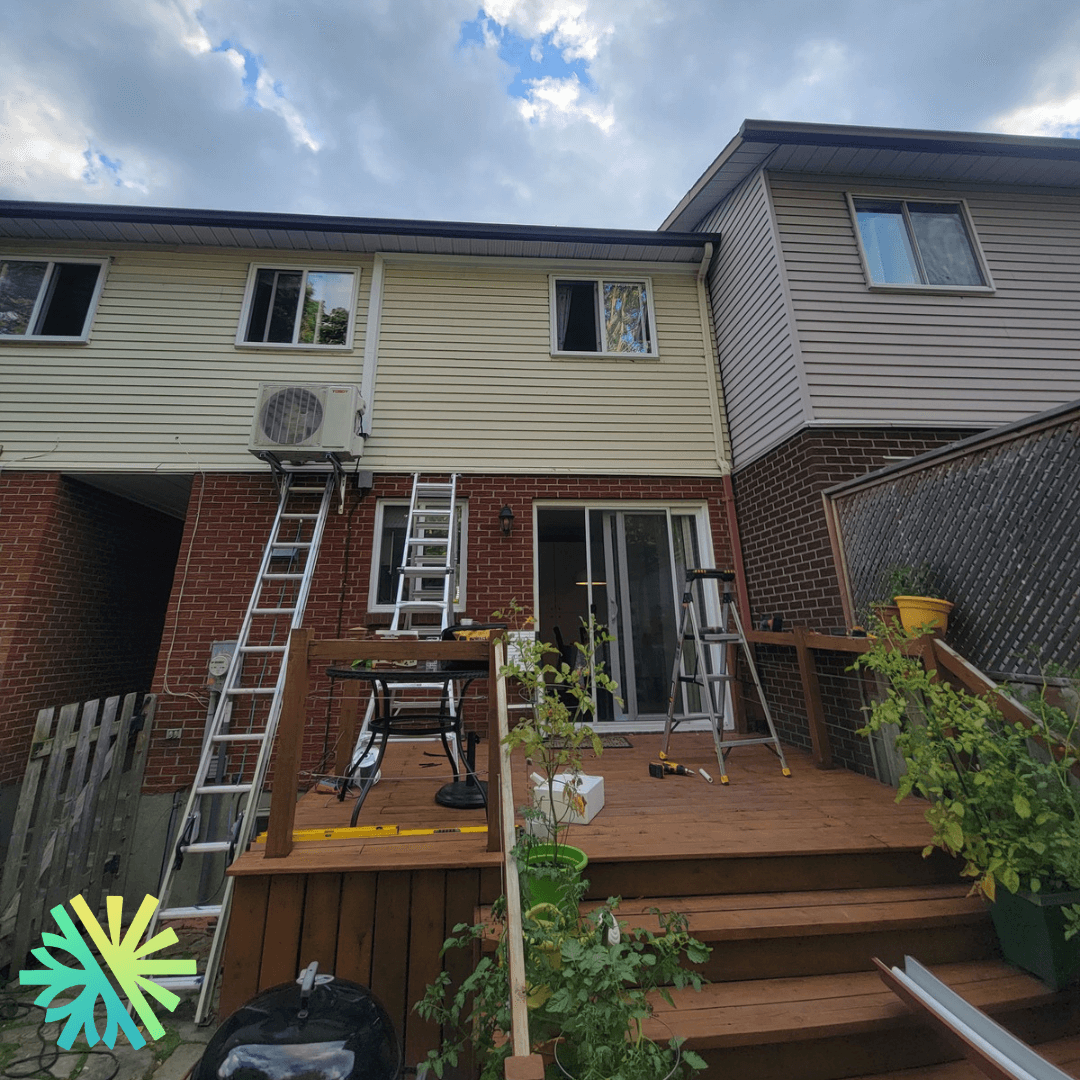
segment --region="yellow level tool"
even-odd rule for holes
[[[292,836],[294,842],[334,839],[398,837],[460,833],[484,833],[488,831],[487,826],[476,826],[408,829],[393,825],[364,826],[304,829],[294,830]],[[256,842],[265,842],[268,834],[264,832],[257,836]]]

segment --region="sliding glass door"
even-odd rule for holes
[[[620,721],[655,720],[666,715],[684,568],[701,564],[705,517],[703,509],[670,507],[588,506],[576,507],[538,506],[539,630],[544,639],[566,644],[568,657],[590,615],[606,627],[614,640],[603,647],[601,656],[619,687],[620,703],[607,694],[599,694],[597,720]],[[680,699],[676,710],[681,715],[688,703]]]

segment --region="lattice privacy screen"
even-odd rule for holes
[[[1048,662],[1080,668],[1080,405],[1065,410],[1053,426],[1033,424],[1006,441],[995,442],[992,433],[957,454],[877,483],[869,481],[846,485],[831,498],[845,556],[856,616],[864,619],[871,603],[884,597],[884,579],[890,565],[929,563],[938,595],[955,603],[947,636],[950,643],[985,672],[1035,674]]]

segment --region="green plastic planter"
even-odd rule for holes
[[[1080,976],[1080,934],[1067,941],[1064,936],[1065,922],[1061,907],[1080,902],[1080,891],[1061,893],[1012,893],[1000,886],[990,912],[1006,960],[1035,975],[1055,990],[1064,989]]]
[[[556,866],[565,873],[558,876],[528,877],[527,884],[529,906],[545,903],[561,906],[565,901],[565,886],[560,877],[564,876],[572,880],[580,879],[588,863],[587,855],[578,848],[558,843],[556,856],[556,846],[549,843],[533,844],[528,851],[528,866],[541,865]]]

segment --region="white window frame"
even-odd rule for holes
[[[867,287],[872,291],[891,292],[909,292],[962,295],[987,295],[995,292],[995,286],[976,230],[966,200],[952,197],[909,196],[874,192],[849,192],[845,194]],[[885,202],[895,202],[901,205],[905,226],[921,273],[921,254],[908,216],[907,205],[913,203],[949,204],[959,207],[967,236],[984,282],[980,285],[938,285],[926,283],[898,283],[878,282],[874,280],[861,233],[855,202],[856,198]]]
[[[377,500],[373,535],[367,610],[371,613],[393,613],[395,604],[378,604],[378,581],[382,550],[384,517],[386,508],[403,506],[408,511],[409,499],[407,495],[400,498],[388,498]],[[454,612],[466,610],[466,592],[468,556],[468,499],[458,499],[456,504],[460,522],[460,538],[458,548],[458,573],[456,581],[457,597],[454,603]]]
[[[653,282],[650,276],[633,273],[623,274],[615,273],[600,275],[570,272],[549,274],[550,349],[552,357],[601,358],[634,361],[659,358],[659,349],[655,323]],[[635,284],[644,287],[646,294],[646,322],[650,348],[648,352],[575,351],[558,349],[557,302],[556,296],[557,282],[583,282],[596,284],[596,309],[597,341],[604,341],[602,309],[604,284]]]
[[[248,349],[339,351],[352,350],[357,314],[357,300],[359,293],[361,272],[360,267],[316,265],[300,265],[281,262],[262,262],[250,264],[235,343],[237,347]],[[353,279],[349,307],[349,321],[345,344],[304,343],[296,341],[303,310],[302,304],[298,304],[293,327],[293,342],[247,341],[246,335],[251,314],[257,276],[260,270],[302,272],[300,295],[304,294],[308,275],[314,273],[351,274]]]
[[[86,343],[90,340],[91,329],[103,288],[107,270],[111,260],[107,258],[63,257],[56,258],[0,253],[0,262],[17,262],[45,264],[46,271],[27,325],[28,330],[36,325],[55,287],[54,267],[61,264],[97,265],[99,269],[97,280],[87,308],[81,333],[77,335],[51,335],[27,333],[19,334],[0,334],[0,343]]]

